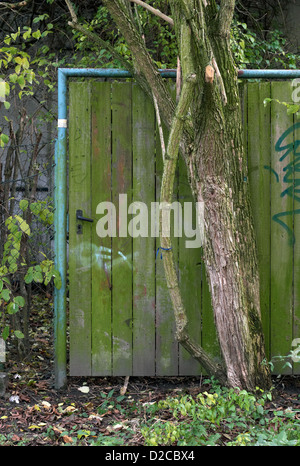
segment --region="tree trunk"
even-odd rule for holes
[[[249,195],[247,172],[241,141],[235,135],[240,123],[238,112],[231,122],[220,122],[218,109],[207,116],[203,131],[199,131],[195,143],[194,162],[191,175],[198,182],[197,200],[204,202],[205,210],[204,220],[205,228],[204,258],[209,282],[217,332],[224,361],[229,385],[254,390],[256,386],[269,388],[270,382],[268,369],[265,364],[264,341],[261,323],[258,268],[255,239]]]

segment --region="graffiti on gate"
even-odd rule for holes
[[[282,170],[284,174],[283,178],[284,188],[280,195],[282,199],[287,196],[292,198],[295,204],[300,202],[300,178],[297,178],[298,174],[300,171],[300,139],[296,139],[296,130],[300,128],[300,124],[299,122],[289,127],[280,137],[275,144],[275,151],[282,154],[279,159],[279,163],[286,163]],[[293,208],[293,209],[276,213],[272,217],[272,219],[286,230],[291,245],[295,244],[295,237],[294,232],[289,223],[290,218],[300,213],[300,208],[297,209]],[[277,183],[279,183],[280,178],[278,174],[272,167],[264,166],[264,168],[269,170],[275,175]],[[292,142],[286,142],[290,136]]]
[[[76,249],[75,255],[76,255],[78,262],[78,266],[81,270],[90,268],[95,265],[99,268],[108,271],[114,266],[115,267],[124,264],[131,270],[133,266],[133,258],[136,256],[137,252],[131,253],[126,255],[121,252],[123,251],[116,251],[114,256],[112,249],[107,247],[101,246],[88,242],[82,242]]]

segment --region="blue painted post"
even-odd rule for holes
[[[55,236],[55,257],[54,259],[55,267],[60,273],[62,284],[60,289],[55,289],[54,300],[54,305],[55,317],[54,321],[55,351],[55,384],[57,388],[63,387],[66,383],[66,289],[67,259],[66,236],[67,232],[66,225],[67,214],[66,210],[67,206],[67,146],[67,75],[62,70],[58,70],[58,135],[55,150],[55,190],[54,195],[55,209],[54,214]]]

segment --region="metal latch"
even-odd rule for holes
[[[93,222],[93,219],[89,218],[83,216],[83,211],[81,210],[77,210],[76,213],[76,219],[82,221]],[[83,233],[82,224],[78,223],[77,226],[77,234],[81,234]]]

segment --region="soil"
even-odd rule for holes
[[[43,307],[32,315],[32,347],[28,356],[20,362],[17,357],[13,345],[9,350],[5,370],[8,375],[8,384],[5,395],[0,400],[0,445],[48,445],[75,444],[74,435],[76,431],[76,444],[88,445],[92,437],[103,436],[109,439],[112,434],[112,425],[117,426],[114,431],[115,439],[119,428],[119,440],[127,445],[143,445],[143,439],[138,428],[140,413],[135,407],[136,402],[148,404],[179,392],[188,393],[194,395],[209,388],[204,377],[130,377],[125,397],[120,403],[120,391],[124,384],[124,377],[68,377],[66,388],[56,390],[54,384],[53,350],[51,325],[52,319],[51,301],[43,300]],[[274,379],[273,399],[270,403],[272,410],[300,409],[300,376],[282,376]],[[125,436],[128,425],[132,434]]]

